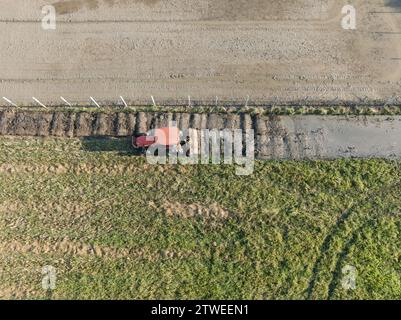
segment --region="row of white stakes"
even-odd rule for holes
[[[17,108],[19,108],[19,106],[12,101],[6,97],[2,97],[4,101]],[[42,107],[46,109],[48,108],[47,106],[40,101],[35,97],[32,97],[33,101],[34,101]],[[60,98],[64,103],[70,107],[74,106],[64,98],[65,97],[60,96]],[[101,107],[95,99],[91,96],[90,95],[90,100],[97,106],[95,107],[101,108]],[[125,107],[129,107],[125,100],[122,96],[119,97],[123,103]],[[151,96],[152,102],[155,107],[157,106],[154,96]],[[191,98],[192,97],[188,96],[188,106],[191,106]],[[249,100],[249,96],[247,96],[245,107],[249,106],[248,105]],[[215,101],[217,107],[218,102],[218,98],[216,95],[216,99]]]

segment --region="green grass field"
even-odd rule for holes
[[[257,162],[253,176],[243,177],[235,176],[235,166],[154,166],[147,164],[145,158],[131,155],[127,140],[101,139],[83,140],[73,139],[9,138],[1,137],[0,144],[0,298],[57,299],[342,299],[399,299],[401,295],[401,209],[400,162],[377,160],[348,160],[301,162]],[[56,268],[56,288],[52,292],[42,289],[42,268],[47,265]],[[343,266],[352,265],[357,269],[355,290],[347,290],[341,285]]]

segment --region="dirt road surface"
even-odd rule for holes
[[[150,104],[152,95],[157,104],[187,104],[190,96],[191,103],[209,104],[220,103],[244,104],[249,95],[249,104],[304,102],[372,101],[376,99],[393,102],[400,96],[401,74],[401,12],[401,0],[370,0],[358,1],[330,0],[283,0],[277,1],[255,0],[131,0],[29,0],[2,0],[0,4],[0,106],[11,105],[4,97],[18,105],[37,105],[32,96],[47,105],[65,105],[60,96],[72,104],[93,104],[89,97],[93,97],[99,104],[121,103],[120,95],[131,105]],[[342,7],[350,3],[356,8],[357,30],[345,30],[341,27]],[[42,6],[52,4],[57,11],[56,30],[43,30],[42,25]]]

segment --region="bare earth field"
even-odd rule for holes
[[[400,0],[384,0],[345,1],[339,0],[288,0],[274,1],[252,0],[173,0],[169,1],[151,0],[132,1],[124,0],[29,0],[2,0],[0,6],[0,94],[18,104],[33,105],[32,96],[49,105],[63,105],[60,95],[73,104],[88,105],[90,95],[103,104],[121,103],[120,95],[131,105],[150,104],[152,94],[159,104],[187,104],[189,94],[192,103],[207,104],[224,103],[244,104],[248,95],[250,104],[335,101],[368,102],[376,99],[384,101],[399,101],[401,66],[400,31],[401,27]],[[46,4],[53,4],[57,11],[57,30],[43,30],[41,26],[41,7]],[[353,4],[357,11],[357,30],[345,30],[341,28],[341,9],[346,4]],[[0,105],[9,105],[2,98]]]
[[[399,244],[401,228],[400,209],[400,162],[380,160],[362,160],[257,162],[252,178],[235,176],[233,166],[154,166],[147,164],[145,158],[132,155],[126,138],[84,138],[80,139],[0,137],[0,298],[69,298],[192,299],[296,299],[353,299],[372,298],[398,299],[401,294],[400,268],[401,250]],[[42,268],[47,265],[54,266],[57,276],[55,290],[48,292],[42,289]],[[357,269],[356,290],[345,290],[341,284],[343,267],[352,265]]]

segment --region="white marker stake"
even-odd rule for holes
[[[156,103],[154,98],[152,95],[151,97],[154,107],[156,107]]]
[[[192,97],[188,96],[189,105],[187,106],[191,107],[191,98]]]
[[[37,98],[33,97],[31,98],[41,106],[46,109],[47,109],[47,106],[40,102]]]
[[[129,107],[128,106],[126,102],[122,96],[120,96],[120,98],[124,104],[125,107]]]
[[[19,108],[18,107],[18,106],[9,99],[5,97],[2,97],[4,100],[15,107]]]
[[[100,107],[100,106],[95,100],[93,97],[90,97],[90,98],[95,104],[99,109]]]
[[[248,95],[246,100],[245,107],[248,107],[249,97],[249,95]]]
[[[67,104],[68,106],[72,107],[72,106],[66,99],[61,96],[60,95],[61,100]]]

